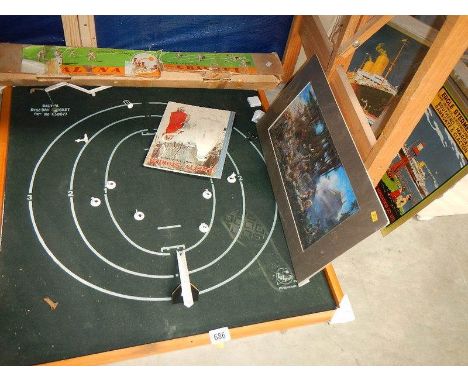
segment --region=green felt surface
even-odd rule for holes
[[[324,276],[321,272],[306,286],[298,288],[291,278],[292,268],[279,217],[275,213],[275,203],[258,141],[244,138],[256,132],[251,119],[253,112],[245,99],[254,92],[219,90],[182,89],[136,89],[116,88],[97,93],[95,97],[66,88],[47,94],[43,91],[30,92],[30,88],[14,88],[13,95],[0,266],[0,364],[36,364],[197,334],[225,326],[230,328],[333,309],[335,304]],[[165,107],[167,101],[172,101],[235,111],[236,115],[222,178],[212,180],[146,168],[141,165]],[[191,280],[200,290],[200,298],[191,309],[169,302],[170,293],[179,284],[175,254],[162,254],[161,248],[182,244],[189,249],[186,254]],[[64,110],[65,116],[44,115],[43,105],[54,103]],[[105,188],[106,170],[117,186],[112,189]],[[198,229],[201,223],[211,223],[212,227],[207,236]],[[42,300],[48,296],[59,305],[53,310]],[[233,171],[241,176],[234,184],[225,180]],[[139,222],[133,218],[136,210],[144,212],[145,218]],[[202,195],[207,188],[215,196],[205,200]],[[92,197],[100,199],[101,204],[94,208],[90,203]],[[88,144],[77,142],[85,133],[89,139]],[[122,101],[131,100],[135,106],[129,110]],[[157,229],[172,225],[181,225],[172,229]]]

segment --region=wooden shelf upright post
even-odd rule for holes
[[[66,46],[77,47],[97,47],[97,42],[94,18],[94,16],[88,15],[61,15],[64,32]]]

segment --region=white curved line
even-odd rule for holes
[[[219,287],[228,283],[237,277],[241,274],[252,265],[261,254],[269,242],[275,227],[277,219],[277,206],[275,203],[275,209],[274,220],[268,236],[263,245],[258,252],[254,258],[243,268],[235,274],[229,278],[213,286],[206,289],[200,291],[199,293],[202,294],[209,292]]]
[[[169,256],[169,253],[161,252],[154,251],[143,247],[136,243],[130,238],[126,234],[120,226],[115,218],[107,196],[107,191],[104,195],[104,197],[108,211],[114,224],[124,238],[133,246],[139,249],[144,252],[164,256]],[[128,137],[123,138],[114,148],[108,160],[105,173],[105,184],[107,184],[110,166],[114,155],[118,148]],[[216,194],[214,185],[212,179],[210,179],[212,190],[213,200],[213,204],[211,217],[209,226],[211,229],[214,219],[215,215],[216,203]],[[186,253],[199,245],[204,241],[207,236],[209,231],[201,237],[199,241],[185,250]]]
[[[65,272],[76,280],[89,287],[104,293],[117,297],[134,300],[145,301],[169,301],[172,299],[169,297],[163,297],[159,298],[149,297],[144,297],[128,295],[117,293],[98,286],[80,277],[71,271],[55,257],[44,241],[42,237],[37,228],[34,216],[32,205],[32,201],[29,201],[29,209],[32,223],[38,239],[43,247],[54,262]]]
[[[142,115],[137,115],[139,116],[135,116],[129,117],[115,121],[107,125],[98,131],[93,135],[89,139],[82,147],[77,156],[74,163],[70,180],[70,183],[69,190],[73,190],[74,180],[76,169],[79,161],[84,151],[88,146],[90,142],[92,142],[94,138],[108,128],[113,126],[117,124],[128,120],[140,118],[144,118],[146,116]]]
[[[256,145],[255,146],[251,140],[250,143],[258,153],[262,160],[265,162],[263,155]],[[246,139],[248,139],[246,135],[241,132],[240,130],[235,127],[232,128],[239,133],[242,136]]]
[[[233,280],[241,274],[252,265],[261,254],[270,240],[274,230],[276,224],[277,218],[277,205],[275,202],[275,208],[274,219],[269,233],[264,243],[260,249],[251,261],[238,272],[222,282],[221,282],[210,287],[200,291],[199,293],[202,294],[209,292],[222,286],[228,283]],[[265,161],[262,154],[252,142],[250,142],[257,152],[262,160]],[[238,133],[246,138],[244,134],[236,128],[234,128]]]
[[[122,236],[133,246],[146,253],[153,254],[161,256],[170,256],[170,253],[163,252],[159,252],[148,249],[141,246],[135,242],[126,234],[117,221],[113,213],[110,203],[108,199],[107,192],[105,192],[104,195],[105,202],[110,216],[114,224]],[[108,181],[109,170],[111,163],[116,151],[123,142],[131,136],[127,136],[122,139],[114,148],[108,160],[106,168],[105,175],[104,184],[106,185]],[[216,203],[215,188],[212,179],[210,179],[211,184],[212,188],[213,200],[212,215],[211,213],[210,229],[214,220]],[[200,244],[205,239],[209,232],[205,233],[199,241],[184,251],[188,252]]]
[[[125,238],[128,243],[142,251],[146,253],[152,254],[160,256],[170,256],[170,253],[159,252],[147,249],[134,242],[131,238],[129,238],[120,226],[116,219],[114,215],[108,199],[107,192],[105,192],[104,195],[105,202],[110,216],[115,226],[123,237]],[[117,144],[112,151],[107,163],[105,174],[104,184],[106,185],[108,180],[108,175],[111,162],[115,153],[119,147],[126,139],[130,138],[133,134],[125,137],[120,141]]]
[[[167,278],[174,278],[174,275],[159,275],[142,273],[134,271],[129,270],[118,265],[112,262],[105,257],[100,254],[91,244],[87,239],[82,230],[80,225],[79,225],[74,206],[73,197],[69,197],[70,201],[71,209],[74,221],[77,229],[82,239],[90,250],[100,259],[112,267],[126,273],[141,277],[158,279]]]
[[[233,239],[228,247],[223,253],[213,260],[205,265],[195,269],[188,273],[191,274],[207,268],[222,259],[231,249],[237,241],[238,237],[239,237],[242,230],[244,223],[246,206],[245,199],[245,193],[243,183],[241,180],[240,182],[242,197],[242,216],[238,231],[236,235]],[[227,151],[227,155],[233,164],[235,168],[237,175],[240,175],[239,170],[235,162],[229,153]]]
[[[186,249],[185,252],[187,253],[192,250],[198,246],[205,240],[209,233],[212,227],[214,220],[216,208],[216,194],[214,184],[212,179],[210,179],[211,184],[212,188],[212,196],[213,204],[211,217],[209,225],[209,229],[207,231],[199,240],[199,241],[194,244]]]
[[[29,206],[30,216],[34,230],[39,241],[49,256],[59,267],[76,280],[91,288],[113,296],[128,299],[143,301],[171,301],[170,297],[155,298],[149,297],[143,297],[127,295],[118,293],[102,288],[83,279],[71,271],[56,258],[46,244],[39,231],[35,220],[32,201],[29,201]],[[29,192],[31,195],[33,188],[36,174],[39,167],[45,157],[55,143],[68,131],[80,123],[92,117],[101,113],[121,107],[126,105],[119,105],[105,109],[92,114],[78,121],[67,128],[52,141],[38,160],[34,169],[29,188]],[[133,103],[136,105],[140,105],[142,103]]]
[[[33,189],[34,180],[38,169],[44,158],[55,143],[66,133],[71,129],[80,123],[94,116],[105,112],[111,110],[118,108],[125,107],[125,105],[119,105],[113,107],[107,108],[87,116],[76,122],[67,128],[52,141],[41,156],[35,166],[32,177],[30,183],[29,190],[29,194],[31,194]],[[135,105],[139,105],[142,103],[135,103]]]
[[[98,252],[91,244],[87,239],[83,231],[82,230],[77,217],[74,205],[73,197],[69,197],[70,201],[70,206],[74,222],[79,234],[84,242],[91,251],[100,259],[105,262],[109,265],[123,272],[138,276],[150,278],[174,278],[174,275],[159,275],[142,273],[129,270],[118,265],[112,262]],[[133,117],[127,118],[116,121],[108,125],[96,132],[82,148],[79,153],[75,161],[72,172],[70,183],[70,190],[73,190],[75,172],[79,161],[84,151],[89,143],[98,135],[103,131],[112,126],[121,122],[131,119],[136,118],[141,118],[145,116],[135,116]],[[141,132],[147,130],[145,129],[138,131],[133,133],[124,138],[121,142],[130,137]]]

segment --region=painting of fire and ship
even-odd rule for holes
[[[395,96],[400,94],[410,80],[427,51],[426,47],[393,28],[387,25],[382,28],[356,50],[348,70],[347,76],[373,130],[377,134],[377,121]]]
[[[318,105],[316,96],[309,82],[282,113],[269,129],[269,134],[273,149],[280,172],[282,183],[285,189],[301,246],[305,249],[325,235],[348,218],[359,211],[358,202],[345,169],[339,157]]]
[[[416,209],[421,202],[434,194],[440,188],[445,185],[458,173],[467,166],[468,151],[467,147],[468,137],[466,109],[466,104],[460,99],[454,99],[447,89],[443,87],[427,110],[398,154],[393,161],[376,188],[377,193],[386,211],[390,224],[386,230],[388,233],[402,217],[408,218],[417,213]]]

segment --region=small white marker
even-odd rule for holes
[[[116,182],[114,181],[107,181],[106,183],[106,187],[109,189],[114,189],[116,186]]]
[[[171,225],[167,226],[158,226],[157,229],[160,230],[172,229],[177,228],[181,228],[181,225]]]
[[[237,174],[233,173],[231,175],[227,177],[227,181],[230,183],[235,183],[236,181],[236,175]]]
[[[206,199],[211,199],[212,195],[212,193],[207,189],[205,189],[205,190],[202,195],[204,195],[202,196]]]
[[[143,212],[136,210],[135,214],[134,215],[134,219],[138,221],[142,221],[145,217],[145,214]]]
[[[247,100],[250,106],[250,107],[255,108],[253,107],[258,107],[262,106],[261,102],[258,96],[253,96],[251,97],[247,97]]]
[[[88,143],[89,139],[86,133],[85,133],[83,137],[84,138],[75,139],[75,142],[80,143],[80,142],[84,142],[86,144]]]
[[[262,118],[265,113],[261,110],[255,110],[255,111],[251,120],[253,121],[251,122],[257,123]]]
[[[186,307],[189,308],[194,304],[189,275],[189,271],[188,269],[186,257],[185,250],[177,251],[177,257],[179,272],[179,276],[181,283],[182,293],[183,302]]]
[[[205,233],[209,231],[209,226],[205,223],[201,223],[199,227],[199,230],[203,233]]]
[[[91,197],[91,201],[90,202],[91,206],[96,207],[100,206],[101,202],[101,200],[99,198],[95,197]]]
[[[132,104],[129,100],[125,100],[124,99],[123,104],[128,105],[126,106],[130,109],[133,108],[133,102]]]

